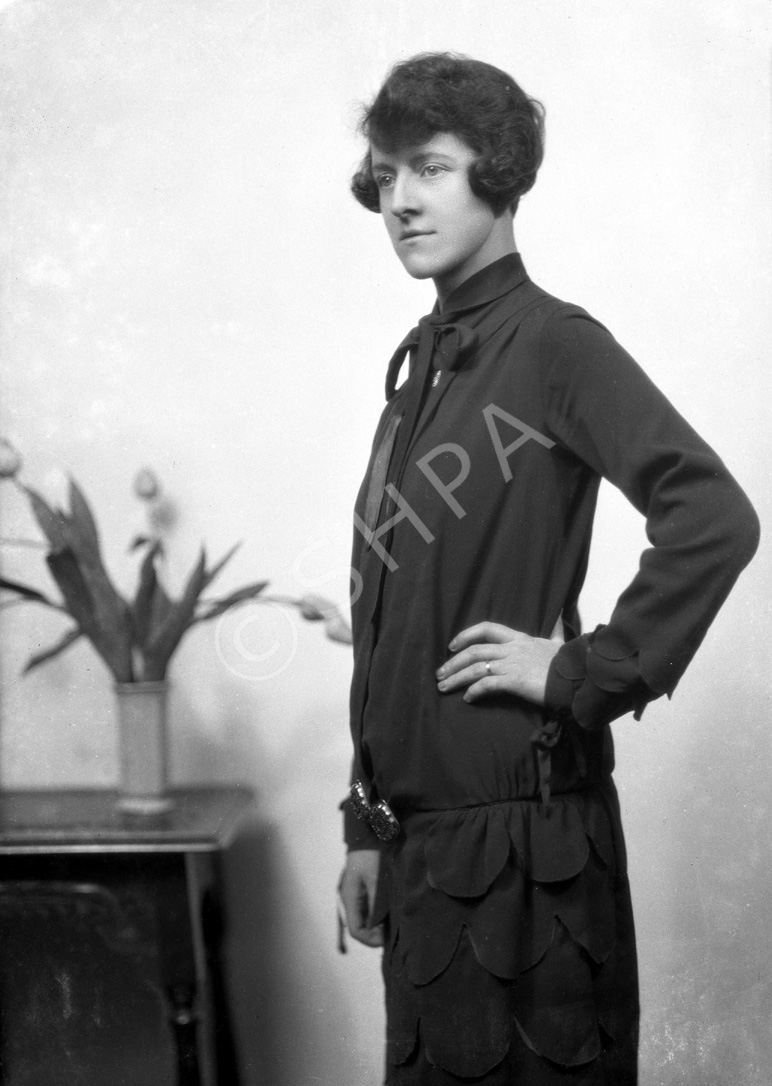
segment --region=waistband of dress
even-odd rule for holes
[[[530,805],[538,808],[544,805],[542,796],[538,794],[530,796],[507,797],[450,807],[423,807],[419,808],[404,806],[397,801],[392,805],[402,825],[408,824],[419,819],[438,816],[469,813],[486,809],[494,809],[519,805]],[[552,792],[550,799],[551,803],[602,793],[604,789],[604,781],[596,781],[583,787],[561,792]]]

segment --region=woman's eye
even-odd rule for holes
[[[433,177],[438,176],[442,171],[442,167],[434,164],[428,164],[423,168],[423,172],[425,176]]]
[[[392,175],[381,174],[376,177],[376,184],[379,189],[389,188],[392,185],[394,180]]]

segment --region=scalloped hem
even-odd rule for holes
[[[565,1069],[550,1064],[533,1053],[518,1033],[515,1037],[505,1059],[488,1073],[477,1077],[460,1077],[430,1063],[422,1037],[418,1037],[408,1060],[400,1065],[387,1065],[385,1086],[490,1086],[604,1086],[638,1086],[637,1059],[634,1050],[623,1052],[604,1051],[598,1060],[581,1068]]]
[[[384,956],[388,1022],[387,1045],[389,1065],[411,1067],[421,1048],[429,1065],[452,1077],[448,1081],[499,1081],[492,1074],[525,1045],[533,1060],[550,1065],[543,1081],[633,1083],[638,1009],[635,940],[621,831],[612,787],[559,796],[555,816],[536,815],[533,801],[512,801],[456,812],[416,816],[405,839],[389,854],[381,898],[382,912],[388,916],[389,939]],[[584,1077],[581,1067],[599,1068],[613,1056],[621,1067],[615,1079]],[[542,1078],[501,1079],[502,1082],[541,1083]]]

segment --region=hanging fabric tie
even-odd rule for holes
[[[452,371],[459,368],[472,354],[477,344],[477,336],[474,330],[464,325],[446,322],[442,314],[432,314],[421,318],[418,326],[410,331],[395,351],[388,365],[385,390],[387,400],[391,400],[396,392],[396,381],[407,356],[411,354],[411,371],[408,379],[413,394],[406,398],[404,412],[398,412],[389,417],[373,461],[365,506],[365,523],[369,532],[374,532],[378,523],[390,466],[393,460],[399,465],[411,441],[425,396],[428,376],[434,357],[441,367]],[[397,456],[393,457],[399,433]]]

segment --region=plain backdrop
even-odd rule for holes
[[[530,275],[552,293],[581,304],[603,321],[727,461],[765,518],[770,506],[770,33],[764,0],[638,0],[294,0],[18,0],[0,5],[0,147],[2,151],[2,431],[23,451],[25,480],[58,501],[72,472],[97,509],[107,559],[123,591],[132,590],[136,564],[126,544],[145,524],[131,479],[146,464],[157,472],[180,515],[169,541],[168,583],[178,588],[203,539],[214,557],[240,539],[243,545],[221,578],[223,590],[266,576],[277,593],[321,592],[346,608],[351,507],[381,407],[384,367],[396,344],[433,302],[431,284],[410,281],[389,249],[382,223],[348,196],[348,177],[363,150],[355,131],[357,103],[373,94],[391,63],[421,50],[452,49],[505,67],[547,107],[547,155],[539,180],[517,213],[517,238]],[[377,954],[355,946],[345,958],[336,952],[334,889],[342,859],[337,810],[348,772],[347,692],[351,653],[286,612],[263,605],[191,633],[172,664],[172,769],[174,781],[241,782],[257,791],[256,815],[228,860],[230,974],[245,1086],[376,1086],[381,1080],[383,1019]],[[674,696],[613,725],[640,943],[643,1009],[641,1086],[764,1086],[771,1066],[769,552],[766,543],[728,602]],[[110,677],[85,644],[22,680],[23,660],[63,628],[55,615],[22,607],[2,613],[0,779],[4,787],[112,786],[118,777]],[[603,620],[634,571],[645,536],[637,514],[604,488],[583,611],[588,626]],[[3,573],[47,585],[39,553],[4,545]],[[5,537],[36,533],[17,492],[0,486]]]

